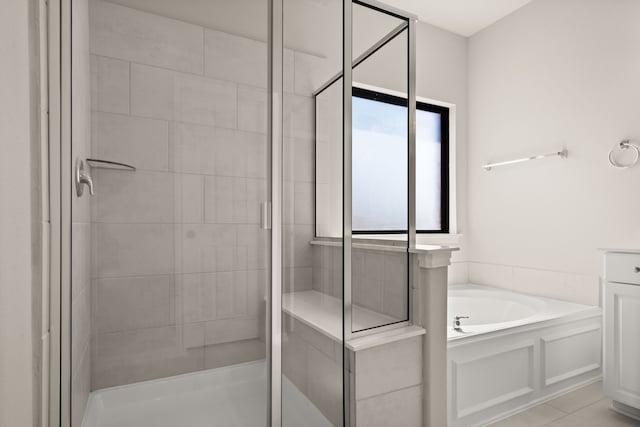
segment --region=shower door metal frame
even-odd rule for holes
[[[51,280],[51,324],[49,388],[49,427],[69,427],[71,422],[71,305],[71,203],[72,199],[71,154],[72,105],[71,82],[72,0],[48,0],[49,112],[49,130],[50,140],[49,175],[51,218],[50,274]],[[268,369],[268,389],[267,422],[272,427],[282,427],[282,287],[283,151],[283,0],[268,0],[269,16],[268,65],[268,113],[270,158],[269,164],[271,212],[271,248],[270,285],[268,289],[266,338]],[[409,54],[408,93],[410,102],[409,133],[410,172],[409,183],[409,248],[415,247],[415,187],[415,16],[372,0],[343,0],[343,134],[344,142],[343,248],[343,350],[347,341],[359,333],[352,333],[351,316],[351,251],[352,247],[351,188],[351,161],[352,21],[352,4],[357,3],[409,20]],[[350,425],[349,377],[348,356],[345,349],[343,353],[343,409],[345,427]]]
[[[48,379],[48,400],[48,414],[42,414],[49,427],[71,427],[71,282],[72,260],[71,246],[72,158],[71,150],[72,146],[72,10],[73,0],[47,0],[47,28],[49,141],[49,186],[51,217],[51,235],[49,256],[50,266],[50,355],[49,372],[43,373]],[[268,145],[270,150],[267,165],[271,183],[268,187],[271,204],[271,246],[270,285],[267,289],[266,338],[268,370],[267,375],[267,426],[282,427],[281,403],[282,381],[281,330],[282,257],[283,122],[283,0],[268,0],[268,91],[269,95],[268,112]]]
[[[71,325],[71,290],[72,254],[71,237],[72,209],[72,175],[71,171],[72,121],[72,0],[47,0],[47,9],[48,110],[49,152],[49,203],[51,227],[51,233],[49,245],[49,362],[47,375],[48,388],[47,405],[42,406],[48,410],[48,414],[43,414],[42,419],[48,422],[49,427],[66,427],[71,425]]]
[[[283,0],[269,0],[268,35],[268,98],[268,129],[270,153],[270,161],[268,167],[271,179],[270,192],[271,210],[271,281],[267,293],[267,326],[266,336],[267,346],[268,392],[267,419],[269,427],[282,427],[282,308],[283,216],[283,78],[284,35],[283,26]]]
[[[413,320],[412,287],[412,270],[410,251],[416,247],[416,196],[415,192],[416,182],[416,54],[416,28],[417,16],[374,0],[343,0],[343,59],[342,63],[343,89],[343,251],[343,353],[345,358],[343,382],[347,383],[349,379],[348,374],[346,343],[351,339],[370,334],[409,325]],[[361,5],[406,21],[408,34],[407,51],[407,87],[408,121],[408,212],[407,255],[408,259],[407,278],[407,320],[358,331],[352,331],[352,250],[353,242],[352,219],[352,111],[353,67],[359,62],[353,63],[353,31],[352,8],[353,4]],[[349,397],[346,383],[344,387],[345,394],[344,399]],[[345,408],[350,407],[345,403]]]

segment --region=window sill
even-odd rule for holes
[[[386,234],[372,234],[370,235],[361,235],[353,236],[353,247],[365,249],[381,249],[402,252],[406,250],[407,240],[406,235],[396,234],[392,235]],[[416,237],[416,245],[443,246],[458,246],[462,238],[462,234],[418,234]],[[319,238],[315,237],[310,243],[311,245],[324,246],[331,246],[335,247],[342,246],[342,238]]]

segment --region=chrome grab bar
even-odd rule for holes
[[[131,165],[119,162],[107,160],[98,159],[90,158],[86,159],[88,165],[94,168],[119,169],[134,171],[136,171],[136,167]]]
[[[79,158],[77,158],[75,166],[75,173],[74,178],[77,197],[82,197],[84,190],[84,185],[89,186],[89,193],[92,197],[95,194],[93,180],[87,168],[85,168],[85,161]],[[92,168],[101,168],[131,171],[136,171],[135,167],[124,163],[101,159],[87,158],[86,160],[86,164]]]
[[[75,184],[77,197],[82,197],[84,190],[84,185],[87,185],[89,188],[89,193],[92,197],[95,194],[94,189],[93,181],[89,173],[85,168],[85,164],[83,160],[78,158],[76,161],[75,170]]]

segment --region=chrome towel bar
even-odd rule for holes
[[[568,151],[565,149],[561,149],[563,150],[550,153],[526,157],[507,161],[486,164],[482,167],[487,171],[493,170],[491,168],[519,163],[520,163],[532,160],[536,160],[551,157],[557,157],[566,158],[568,155]]]

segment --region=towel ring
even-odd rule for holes
[[[628,140],[624,140],[614,146],[609,152],[608,159],[610,164],[614,167],[621,169],[625,169],[634,166],[638,161],[640,157],[640,148],[637,144],[632,143]],[[635,156],[632,162],[628,164],[624,165],[617,162],[613,159],[613,153],[617,146],[619,148],[622,150],[626,150],[630,148],[635,149]]]

